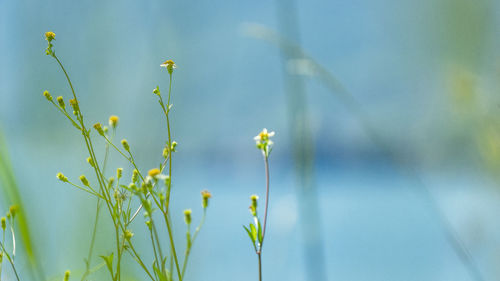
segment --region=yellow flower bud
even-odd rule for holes
[[[184,218],[187,225],[191,224],[192,219],[191,216],[192,213],[191,209],[187,209],[185,210],[184,211]]]
[[[117,175],[117,179],[120,179],[122,177],[123,169],[124,168],[118,168],[116,173]]]
[[[46,90],[46,91],[43,92],[44,97],[49,101],[52,101],[53,99],[50,93]]]
[[[173,60],[168,60],[166,61],[162,64],[159,66],[163,67],[167,68],[167,69],[170,75],[171,73],[172,75],[173,70],[177,67]]]
[[[1,227],[4,231],[6,228],[6,219],[5,217],[1,217],[0,221],[1,223]]]
[[[104,136],[104,132],[100,123],[98,122],[99,123],[95,123],[93,126],[96,131],[102,136]]]
[[[70,272],[71,273],[69,270],[66,270],[64,274],[64,279],[62,280],[67,281],[68,281],[70,276]]]
[[[126,151],[129,151],[130,149],[130,147],[127,140],[125,139],[124,139],[120,141],[122,142],[121,143],[123,147]]]
[[[83,185],[88,186],[89,186],[89,183],[86,177],[84,176],[86,175],[81,175],[79,178]]]
[[[109,126],[113,128],[116,128],[118,124],[119,118],[118,116],[113,115],[109,117]]]
[[[68,178],[63,174],[59,172],[56,176],[60,181],[64,182],[68,182]]]
[[[124,236],[126,240],[130,240],[134,235],[130,230],[126,230],[124,234]]]
[[[94,162],[92,158],[90,157],[89,156],[86,160],[89,164],[90,166],[94,167]]]
[[[55,40],[55,36],[56,36],[54,32],[50,31],[48,32],[46,32],[45,34],[45,38],[48,42],[52,42],[50,41]]]
[[[210,199],[212,196],[210,192],[206,190],[204,190],[201,192],[202,198],[202,207],[205,208],[208,206],[209,197]]]
[[[57,101],[60,107],[64,110],[65,108],[65,104],[62,96],[58,96],[57,99]]]
[[[148,175],[153,178],[154,178],[159,175],[160,175],[161,172],[160,169],[156,168],[154,168],[148,171]]]

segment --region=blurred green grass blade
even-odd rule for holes
[[[0,189],[3,193],[4,203],[9,204],[14,204],[19,206],[19,215],[17,218],[19,231],[21,235],[20,236],[30,264],[30,271],[34,278],[36,269],[39,281],[43,274],[37,263],[35,255],[31,233],[27,220],[27,216],[15,178],[11,163],[8,155],[8,151],[5,139],[3,134],[0,130]]]

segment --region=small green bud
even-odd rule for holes
[[[69,102],[70,106],[72,107],[75,112],[77,112],[79,109],[78,105],[78,101],[75,99],[70,99]]]
[[[57,101],[60,107],[64,110],[65,110],[65,104],[62,96],[58,96],[57,99]]]
[[[130,151],[130,147],[127,140],[126,139],[122,139],[124,140],[121,140],[121,143],[123,147],[126,151]]]
[[[176,152],[176,150],[177,142],[175,141],[173,141],[171,145],[171,150],[172,152]]]
[[[116,176],[118,180],[119,179],[122,177],[123,169],[124,168],[118,168],[116,172]]]
[[[250,210],[253,216],[257,216],[257,201],[259,197],[257,195],[253,195],[249,198],[251,199],[251,203]]]
[[[93,126],[96,131],[102,136],[104,136],[104,132],[100,123],[98,122],[99,123],[95,123]]]
[[[94,167],[94,162],[92,158],[90,157],[89,157],[86,159],[90,166]]]
[[[126,240],[130,240],[134,235],[131,231],[127,229],[124,234],[124,236]]]
[[[68,182],[68,178],[63,174],[60,172],[55,176],[61,181],[64,182]]]
[[[159,86],[157,86],[153,91],[154,94],[159,95],[160,95],[160,93]]]
[[[165,186],[168,187],[170,185],[171,181],[171,179],[169,175],[168,174],[165,178]]]
[[[1,220],[1,227],[4,231],[6,228],[6,219],[5,217],[1,217],[0,222]]]
[[[134,183],[137,182],[138,178],[138,175],[139,173],[137,169],[134,169],[133,171],[131,180],[133,184]]]
[[[192,220],[191,216],[192,212],[191,209],[188,209],[184,210],[184,215],[185,223],[188,225],[190,225]]]
[[[113,184],[115,179],[112,177],[111,176],[108,180],[108,185],[110,188]]]
[[[46,91],[43,92],[44,97],[49,101],[52,101],[53,99],[53,98],[50,93],[46,90]]]
[[[16,215],[19,208],[18,205],[12,205],[11,207],[10,205],[9,212],[11,215],[13,219]]]
[[[107,134],[109,130],[107,126],[103,126],[103,130],[105,134]]]
[[[129,186],[130,189],[136,192],[140,191],[139,190],[139,189],[135,183],[130,183]]]
[[[145,223],[148,228],[151,229],[151,221],[149,220],[148,219]]]
[[[68,270],[66,270],[64,274],[64,279],[62,280],[67,281],[68,281],[70,276],[70,271]]]
[[[212,196],[210,192],[206,190],[204,190],[201,192],[202,198],[202,207],[205,208],[208,206],[209,198],[213,197]]]
[[[170,150],[168,146],[165,146],[162,152],[162,156],[165,158],[167,158],[169,155]]]
[[[81,175],[79,178],[83,185],[85,186],[89,186],[89,183],[86,177],[84,176],[86,175]]]

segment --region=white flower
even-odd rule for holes
[[[260,142],[268,141],[271,136],[272,138],[275,134],[275,132],[274,131],[268,132],[266,128],[265,128],[258,134],[260,135],[255,136],[254,139],[255,141]]]

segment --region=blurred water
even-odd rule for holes
[[[158,64],[170,57],[179,65],[174,75],[173,129],[180,148],[175,160],[174,220],[179,243],[183,237],[182,209],[192,206],[195,220],[200,213],[199,190],[209,188],[214,194],[207,222],[194,249],[187,280],[256,280],[256,257],[241,226],[251,219],[247,209],[250,194],[263,195],[264,174],[261,157],[251,139],[263,126],[277,131],[271,163],[272,190],[269,231],[264,252],[264,273],[267,280],[307,280],[297,218],[297,206],[291,148],[279,51],[266,43],[245,36],[241,31],[242,24],[255,22],[277,30],[276,7],[264,1],[199,1],[195,3],[168,1],[66,1],[0,0],[0,125],[7,137],[16,174],[27,206],[44,270],[51,277],[71,268],[76,274],[83,265],[91,230],[94,203],[85,195],[56,181],[55,174],[60,171],[75,179],[82,173],[91,174],[79,135],[47,104],[41,94],[46,88],[55,96],[69,97],[69,89],[55,62],[45,55],[44,31],[56,31],[55,50],[67,68],[77,90],[88,123],[105,122],[110,114],[121,116],[117,139],[128,138],[141,168],[146,170],[158,164],[166,133],[159,109],[151,92],[157,84],[165,92],[169,80]],[[351,91],[384,142],[397,154],[398,165],[391,162],[370,139],[353,115],[339,99],[313,77],[306,78],[307,98],[312,135],[316,147],[315,178],[318,187],[328,280],[472,280],[444,236],[441,226],[419,186],[401,173],[401,169],[416,170],[432,192],[451,225],[469,249],[487,280],[498,280],[499,197],[497,188],[495,158],[498,103],[499,1],[430,1],[312,1],[297,1],[298,25],[303,48],[337,77]],[[145,256],[151,253],[140,220],[135,224],[137,242]],[[110,222],[102,219],[98,245],[104,252],[113,250],[106,238]],[[126,162],[116,159],[110,163],[110,175]],[[448,80],[458,83],[460,91],[449,90]],[[21,255],[18,262],[22,273],[27,272]],[[95,279],[107,278],[104,272]]]

